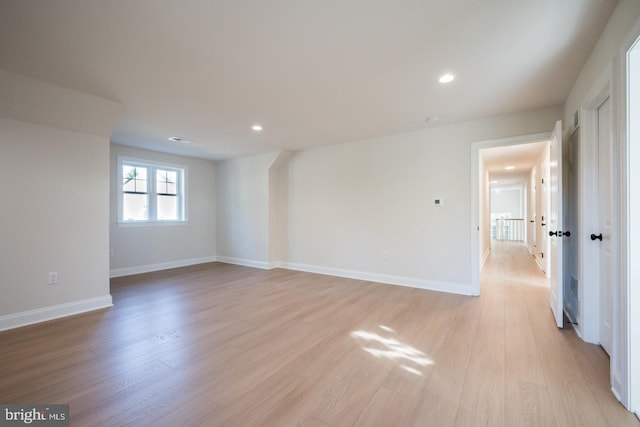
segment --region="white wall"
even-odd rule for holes
[[[270,246],[270,217],[273,201],[270,195],[270,169],[279,156],[281,152],[274,152],[265,154],[240,158],[218,162],[216,170],[217,206],[217,231],[216,235],[218,259],[223,261],[264,268],[270,267]]]
[[[551,131],[554,123],[561,115],[561,107],[455,124],[419,131],[297,152],[290,161],[288,194],[289,202],[289,223],[288,262],[292,267],[349,276],[361,277],[471,294],[470,216],[470,145],[474,141]],[[432,200],[437,197],[444,199],[444,206],[435,207]]]
[[[509,214],[511,218],[523,218],[523,188],[521,187],[514,188],[513,186],[508,187],[492,186],[491,203],[491,214]]]
[[[288,203],[288,162],[293,154],[291,151],[281,151],[269,169],[269,262],[269,266],[274,267],[282,265],[288,256]]]
[[[595,82],[602,73],[618,56],[622,41],[640,15],[640,0],[620,0],[601,35],[572,88],[564,105],[564,123],[565,135],[567,135],[573,114],[577,111]]]
[[[121,109],[119,104],[5,72],[0,70],[0,93],[4,94],[0,108],[0,179],[3,184],[3,199],[0,219],[0,330],[112,305],[109,290],[108,229],[109,147],[108,133]],[[58,285],[47,285],[47,272],[58,272]]]
[[[215,161],[178,156],[133,148],[111,143],[110,216],[110,245],[111,257],[110,268],[112,277],[187,265],[215,260],[216,244]],[[119,225],[117,210],[117,156],[125,156],[139,159],[186,166],[186,209],[188,220],[186,224]]]

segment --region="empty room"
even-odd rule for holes
[[[640,271],[636,265],[640,236],[632,219],[639,215],[637,163],[640,132],[640,2],[636,0],[592,0],[208,1],[1,0],[0,4],[0,176],[5,194],[0,210],[0,425],[143,426],[640,426]]]

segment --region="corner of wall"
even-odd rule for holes
[[[0,159],[0,178],[7,183],[29,169],[29,179],[23,180],[20,186],[8,186],[4,197],[13,201],[22,210],[4,209],[0,212],[0,221],[12,226],[3,236],[3,243],[0,247],[0,281],[3,285],[3,298],[11,304],[0,303],[0,329],[7,329],[110,306],[108,267],[108,228],[109,136],[122,106],[118,103],[19,75],[0,70],[0,92],[4,95],[0,107],[0,140],[7,141]],[[73,183],[73,192],[52,192],[49,183]],[[60,280],[54,287],[46,284],[46,272],[58,272]]]

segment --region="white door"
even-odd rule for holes
[[[547,221],[550,239],[549,257],[550,263],[550,304],[556,323],[559,328],[563,328],[563,237],[565,230],[563,230],[562,181],[562,130],[561,121],[557,121],[555,125],[551,136],[550,145],[550,160],[549,164],[550,184],[549,188],[550,196],[550,202],[549,217]]]
[[[550,212],[550,184],[551,180],[550,175],[550,159],[548,151],[545,159],[542,164],[541,169],[542,173],[541,184],[541,218],[542,220],[540,230],[541,242],[540,249],[541,265],[546,277],[550,277],[550,240],[548,232],[549,232]]]
[[[536,211],[537,185],[537,176],[534,170],[530,184],[531,192],[530,190],[531,197],[529,198],[531,205],[529,211],[531,212],[532,218],[528,221],[530,221],[529,232],[529,237],[530,247],[535,255],[537,243],[536,241],[537,239],[537,223],[539,216]]]
[[[600,343],[607,353],[611,355],[612,340],[613,302],[613,279],[611,238],[612,220],[612,199],[611,156],[611,119],[610,100],[608,97],[597,110],[598,120],[598,191],[599,221],[600,229],[596,230],[594,244],[600,245],[599,257],[600,311]]]

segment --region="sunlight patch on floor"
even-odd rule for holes
[[[363,330],[357,330],[350,333],[351,337],[358,341],[363,342],[361,346],[364,351],[377,358],[382,358],[394,361],[403,362],[399,366],[406,371],[416,375],[422,376],[422,372],[417,368],[433,365],[434,361],[421,351],[392,337],[385,337],[377,333]],[[379,328],[386,332],[395,333],[394,329],[379,324]],[[417,365],[415,367],[408,365]]]

